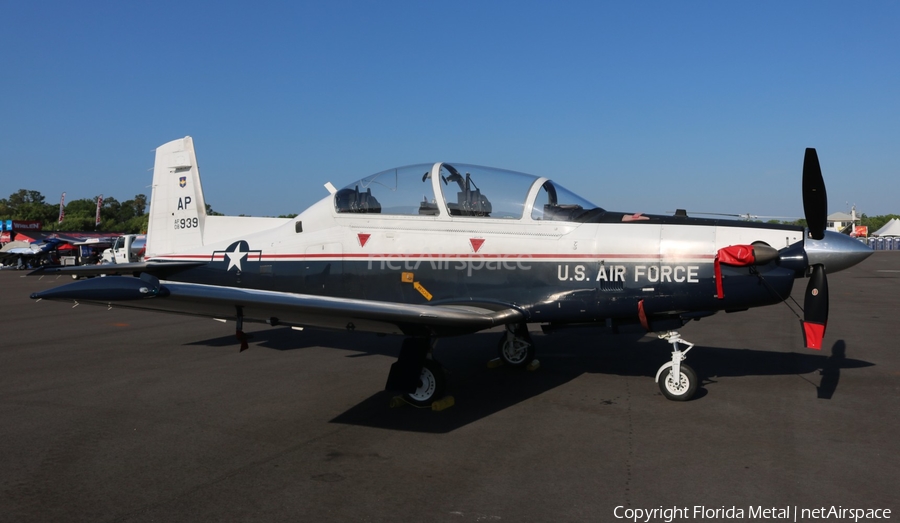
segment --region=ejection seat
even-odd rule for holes
[[[367,188],[365,192],[360,192],[358,186],[353,189],[345,188],[338,191],[335,196],[335,205],[337,213],[381,213],[381,205],[371,193],[371,188]]]
[[[454,216],[480,216],[485,217],[489,216],[492,211],[492,206],[490,202],[473,183],[469,173],[466,174],[464,179],[458,172],[456,172],[444,179],[445,183],[450,182],[456,182],[459,186],[461,190],[457,193],[457,203],[447,202],[449,213]]]

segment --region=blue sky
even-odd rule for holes
[[[184,135],[193,136],[207,201],[224,214],[274,215],[298,212],[327,194],[321,185],[329,180],[337,186],[394,166],[445,160],[493,166],[547,176],[607,209],[636,212],[697,211],[802,217],[800,178],[804,147],[817,147],[828,188],[830,212],[849,210],[848,203],[871,215],[900,212],[900,2],[338,2],[9,2],[0,5],[0,198],[23,188],[41,191],[48,200],[90,198],[101,193],[124,200],[149,191],[154,148]]]

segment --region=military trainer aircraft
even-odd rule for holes
[[[537,323],[550,328],[639,325],[672,343],[673,354],[655,376],[663,396],[673,400],[690,400],[698,386],[696,373],[682,361],[693,345],[683,340],[677,330],[687,322],[717,313],[779,303],[790,295],[795,279],[809,277],[802,326],[807,346],[820,349],[829,311],[826,274],[845,269],[865,259],[872,252],[858,241],[826,230],[827,197],[815,149],[806,149],[802,185],[804,208],[809,228],[731,220],[690,218],[683,211],[671,216],[606,211],[546,178],[479,166],[444,162],[407,166],[364,177],[339,189],[327,182],[329,195],[293,219],[207,216],[192,138],[186,137],[160,146],[156,153],[145,260],[141,263],[50,269],[84,275],[117,273],[127,276],[86,279],[35,294],[31,297],[187,314],[235,321],[241,350],[248,347],[243,322],[404,335],[399,360],[392,365],[385,388],[403,392],[408,402],[428,406],[443,396],[446,378],[432,351],[438,338],[506,326],[497,344],[501,361],[510,366],[527,366],[536,352],[526,324]]]

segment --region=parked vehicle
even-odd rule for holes
[[[107,264],[126,263],[131,263],[143,261],[145,252],[146,242],[146,235],[126,234],[117,238],[111,247],[103,251],[101,261],[101,263]]]

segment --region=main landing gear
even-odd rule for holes
[[[444,398],[447,382],[447,373],[439,363],[433,359],[433,348],[437,341],[429,338],[408,338],[403,341],[399,358],[391,367],[385,389],[403,392],[402,400],[417,407],[430,407],[435,410],[440,410],[452,405],[452,397]]]
[[[417,383],[417,387],[414,391],[406,393],[406,401],[416,406],[432,406],[435,402],[443,397],[446,386],[446,372],[438,362],[432,359],[426,359],[423,364]]]
[[[430,407],[434,410],[442,410],[454,404],[452,396],[444,396],[448,382],[447,372],[433,356],[436,339],[425,337],[412,337],[404,339],[398,359],[391,367],[385,389],[404,393],[392,400],[392,406],[403,403],[419,407]],[[535,346],[525,323],[508,325],[498,344],[498,358],[490,362],[498,365],[503,364],[516,368],[536,369],[538,365],[535,355]]]
[[[499,341],[498,346],[498,353],[500,358],[503,363],[512,367],[526,367],[535,359],[535,347],[527,328],[527,324],[506,324],[506,331]]]
[[[656,380],[662,393],[667,399],[675,401],[686,401],[692,398],[698,387],[698,379],[693,369],[682,362],[686,359],[686,354],[695,345],[684,340],[676,330],[658,335],[660,339],[664,339],[673,346],[672,360],[663,365],[656,374]],[[680,350],[679,343],[688,346],[684,351]]]

